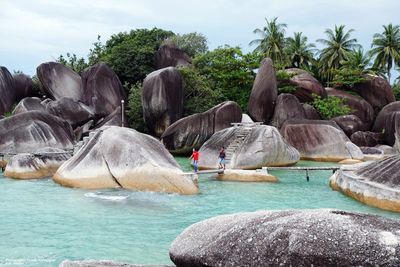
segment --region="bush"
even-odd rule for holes
[[[395,84],[393,87],[393,91],[396,101],[400,101],[400,84]]]
[[[128,106],[128,110],[127,113],[129,126],[135,129],[140,132],[147,133],[148,131],[147,127],[144,121],[143,117],[142,100],[141,100],[143,88],[141,83],[136,83],[135,85],[131,86],[130,86],[126,83],[124,86],[129,88]]]
[[[366,81],[366,80],[362,75],[362,71],[355,69],[342,68],[342,69],[333,71],[334,75],[334,76],[332,81],[327,84],[334,87],[338,87],[347,89],[351,89],[353,88],[355,84],[361,83]]]
[[[314,94],[313,95],[313,100],[312,105],[317,111],[321,116],[323,119],[328,120],[335,117],[350,114],[351,110],[349,106],[345,104],[344,100],[338,97],[333,96],[329,96],[325,98],[321,98],[321,96]]]

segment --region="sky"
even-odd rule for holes
[[[248,45],[250,41],[258,37],[252,33],[255,28],[262,28],[265,24],[265,18],[270,19],[277,17],[279,22],[288,24],[287,35],[291,36],[295,32],[303,32],[312,42],[325,37],[324,30],[344,23],[347,29],[355,28],[354,36],[365,49],[370,49],[373,33],[382,32],[382,25],[390,23],[400,24],[400,0],[331,0],[327,1],[317,0],[303,0],[299,1],[289,0],[203,0],[199,1],[181,0],[112,0],[70,0],[66,1],[44,0],[0,0],[0,65],[7,67],[10,71],[19,70],[31,75],[35,74],[37,66],[44,62],[53,61],[61,54],[74,53],[78,56],[86,57],[99,34],[104,42],[113,34],[133,29],[158,27],[178,33],[199,32],[207,36],[210,49],[226,44],[233,46],[239,45],[246,52],[255,48]]]

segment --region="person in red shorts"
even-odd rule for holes
[[[198,171],[198,167],[199,153],[194,147],[193,150],[191,157],[190,155],[190,159],[193,158],[193,160],[194,172],[197,173]]]

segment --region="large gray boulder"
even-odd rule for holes
[[[169,251],[171,260],[178,266],[322,266],[400,266],[400,221],[373,215],[325,209],[310,210],[261,211],[218,216],[194,224],[184,230],[173,242]]]
[[[23,98],[16,106],[12,112],[13,115],[29,111],[39,111],[46,112],[46,108],[41,103],[41,99],[37,97],[25,97],[27,98]]]
[[[82,148],[70,159],[61,166],[53,176],[54,181],[65,186],[91,189],[100,188],[123,188],[144,191],[152,191],[185,194],[196,194],[198,189],[194,182],[184,174],[175,160],[158,140],[150,136],[138,132],[133,129],[113,126],[109,126],[98,130]]]
[[[35,92],[33,86],[33,82],[31,78],[27,75],[23,74],[19,73],[21,74],[17,74],[13,75],[14,83],[15,83],[16,101],[18,101],[26,97],[31,97],[35,95]]]
[[[372,131],[379,133],[383,133],[385,141],[385,143],[389,145],[393,145],[395,141],[395,124],[398,119],[400,119],[400,101],[396,101],[387,105],[381,109],[376,118],[374,124]]]
[[[121,106],[121,100],[128,101],[122,85],[118,77],[112,69],[104,63],[99,63],[84,70],[82,74],[82,78],[84,97],[83,95],[84,103],[92,108],[97,118],[104,117],[112,113],[117,107]]]
[[[355,84],[353,90],[356,92],[369,103],[371,104],[374,109],[376,114],[385,106],[390,103],[396,101],[394,96],[393,91],[389,83],[385,78],[375,75],[369,74],[365,75],[366,81],[361,83]]]
[[[285,141],[279,132],[275,127],[263,125],[251,126],[231,127],[217,132],[199,149],[199,167],[202,169],[218,169],[218,163],[219,151],[223,145],[226,149],[227,163],[226,168],[231,169],[255,169],[267,166],[285,166],[292,165],[298,162],[300,158],[299,152]],[[240,140],[242,134],[246,133],[244,139]],[[232,147],[238,147],[233,150]]]
[[[144,120],[151,134],[160,137],[167,128],[173,123],[182,117],[183,111],[183,95],[182,78],[178,69],[174,67],[168,67],[150,73],[145,79],[143,83],[142,103]]]
[[[0,115],[2,115],[7,112],[10,112],[14,103],[16,99],[15,86],[14,80],[8,69],[0,65]]]
[[[252,89],[249,100],[248,108],[249,114],[253,121],[260,122],[267,124],[273,116],[275,105],[278,93],[277,86],[275,71],[272,60],[268,58],[262,59],[262,61],[257,73]]]
[[[363,123],[357,116],[353,115],[343,115],[330,119],[333,121],[340,127],[349,138],[353,135],[352,134],[363,129]]]
[[[384,136],[382,133],[366,132],[361,131],[357,131],[351,135],[351,141],[355,144],[360,147],[373,147],[380,144],[384,144]]]
[[[173,153],[189,153],[194,148],[198,149],[216,132],[226,128],[231,127],[231,123],[237,123],[241,122],[242,114],[240,106],[236,102],[230,101],[226,101],[216,106],[205,112],[192,115],[178,120],[167,128],[161,137],[164,144],[169,151]]]
[[[280,94],[277,99],[274,114],[271,120],[270,125],[275,127],[280,128],[286,120],[291,119],[306,119],[306,114],[303,107],[300,103],[297,97],[291,94]]]
[[[399,154],[382,159],[378,161],[374,161],[358,166],[353,169],[342,169],[334,174],[330,179],[330,186],[335,190],[340,191],[349,196],[365,204],[384,209],[399,212],[400,210],[400,159]]]
[[[0,120],[0,151],[13,154],[14,153],[32,153],[44,147],[48,147],[64,149],[72,149],[74,141],[72,129],[68,122],[50,114],[37,111],[30,111],[11,116]]]
[[[92,108],[87,106],[81,102],[75,101],[69,98],[64,97],[57,100],[48,102],[46,105],[46,110],[51,114],[61,118],[67,121],[74,128],[80,126],[93,119],[95,115]]]
[[[361,130],[365,131],[370,129],[374,120],[375,116],[373,107],[364,99],[357,95],[351,94],[342,90],[331,88],[326,88],[328,96],[334,96],[343,99],[345,104],[349,106],[351,110],[351,114],[356,116],[364,123]]]
[[[93,129],[98,129],[104,126],[121,126],[122,122],[122,120],[121,107],[117,107],[113,112],[106,117],[99,121],[97,123],[94,127]]]
[[[62,64],[54,62],[46,62],[48,63],[43,63],[37,67],[37,75],[41,83],[43,92],[53,99],[57,100],[64,97],[70,98],[76,101],[83,101],[83,90],[81,77],[71,69],[67,67]]]
[[[173,44],[173,43],[169,42],[160,46],[156,54],[155,59],[155,64],[157,69],[163,69],[161,68],[171,67],[186,66],[190,65],[191,61],[191,59],[185,52],[178,48]]]
[[[302,159],[321,161],[331,161],[335,162],[347,159],[363,159],[363,154],[359,148],[354,144],[350,140],[336,123],[332,121],[302,120],[287,120],[280,130],[285,140],[299,151]]]
[[[309,104],[305,103],[302,104],[305,114],[305,118],[309,120],[319,120],[323,119],[321,117],[314,107]]]

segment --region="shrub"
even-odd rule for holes
[[[333,96],[329,96],[325,98],[321,98],[321,96],[314,94],[313,95],[313,100],[312,105],[317,111],[321,116],[322,118],[327,120],[335,117],[350,114],[351,110],[349,106],[345,104],[344,100],[338,97]]]
[[[141,83],[136,83],[135,85],[131,86],[130,86],[126,83],[125,83],[124,87],[128,88],[129,92],[128,103],[128,108],[127,112],[128,122],[130,126],[140,132],[146,133],[149,131],[148,130],[144,121],[143,117],[142,100],[141,100],[143,88]]]

